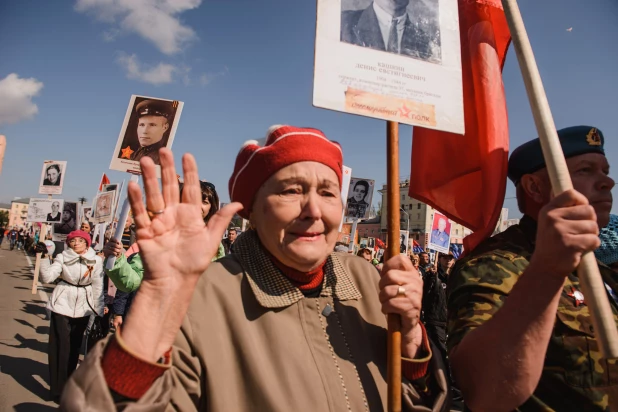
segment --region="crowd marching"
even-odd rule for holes
[[[48,348],[51,398],[65,410],[244,410],[301,411],[384,410],[386,402],[386,313],[401,316],[402,388],[404,411],[459,410],[490,411],[514,410],[605,411],[618,409],[618,364],[602,358],[576,272],[582,254],[594,250],[615,317],[618,321],[618,217],[611,215],[613,185],[601,130],[583,125],[557,131],[575,188],[553,198],[538,138],[513,151],[507,173],[516,186],[518,204],[523,216],[520,223],[490,238],[457,260],[452,254],[439,254],[433,263],[426,251],[376,259],[376,249],[361,248],[355,255],[337,241],[343,205],[341,194],[343,154],[340,145],[315,129],[280,126],[269,129],[264,146],[249,141],[238,153],[228,189],[232,203],[219,210],[219,196],[213,184],[200,180],[194,157],[185,154],[182,163],[184,177],[180,184],[170,149],[160,149],[161,187],[151,157],[141,159],[145,197],[133,181],[127,189],[132,211],[120,241],[107,234],[98,253],[93,248],[93,227],[86,221],[68,235],[64,249],[56,251],[31,231],[15,228],[0,229],[0,244],[5,237],[12,249],[42,254],[40,281],[56,285],[47,305],[50,321]],[[229,223],[236,213],[250,223],[242,233]],[[78,367],[82,347],[89,352]],[[112,269],[105,269],[108,258],[115,257]]]

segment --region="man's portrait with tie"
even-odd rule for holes
[[[442,60],[439,17],[439,0],[342,0],[340,40],[346,43],[402,55],[421,60],[439,64]]]

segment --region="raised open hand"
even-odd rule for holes
[[[240,203],[232,203],[211,217],[207,226],[203,222],[200,204],[202,200],[197,167],[193,156],[187,154],[183,156],[184,187],[181,201],[172,152],[167,149],[160,149],[162,189],[159,188],[154,162],[148,157],[142,158],[141,165],[146,196],[146,206],[142,201],[142,194],[138,184],[129,183],[128,193],[135,220],[140,254],[145,269],[143,279],[122,329],[122,334],[126,345],[136,354],[150,361],[155,361],[171,346],[178,332],[191,300],[197,281],[208,266],[216,253],[224,232],[235,213],[243,207]]]
[[[149,282],[166,288],[182,286],[186,282],[196,281],[191,277],[198,277],[207,268],[217,251],[224,232],[235,213],[241,209],[239,202],[228,205],[210,219],[208,226],[204,224],[200,206],[202,200],[197,167],[193,155],[187,154],[183,156],[184,189],[180,200],[179,186],[172,153],[169,149],[161,149],[160,154],[161,163],[162,191],[159,186],[154,163],[150,158],[144,157],[141,162],[146,198],[146,207],[142,201],[142,194],[138,184],[129,183],[128,193],[137,229],[137,240],[145,270],[143,282]]]

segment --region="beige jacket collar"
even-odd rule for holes
[[[287,307],[297,302],[305,296],[272,262],[262,245],[255,230],[250,230],[239,235],[234,246],[234,256],[238,258],[245,271],[252,290],[259,304],[267,308],[280,308]],[[324,281],[322,290],[320,295],[325,297],[332,296],[340,301],[360,299],[362,296],[351,277],[343,267],[336,254],[332,253],[327,259],[324,269]]]

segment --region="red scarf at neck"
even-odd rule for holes
[[[296,286],[302,291],[313,290],[322,284],[324,276],[323,268],[326,262],[326,259],[323,263],[313,270],[309,272],[302,272],[287,266],[282,263],[271,254],[269,254],[271,260],[276,267],[280,269],[285,276]]]

